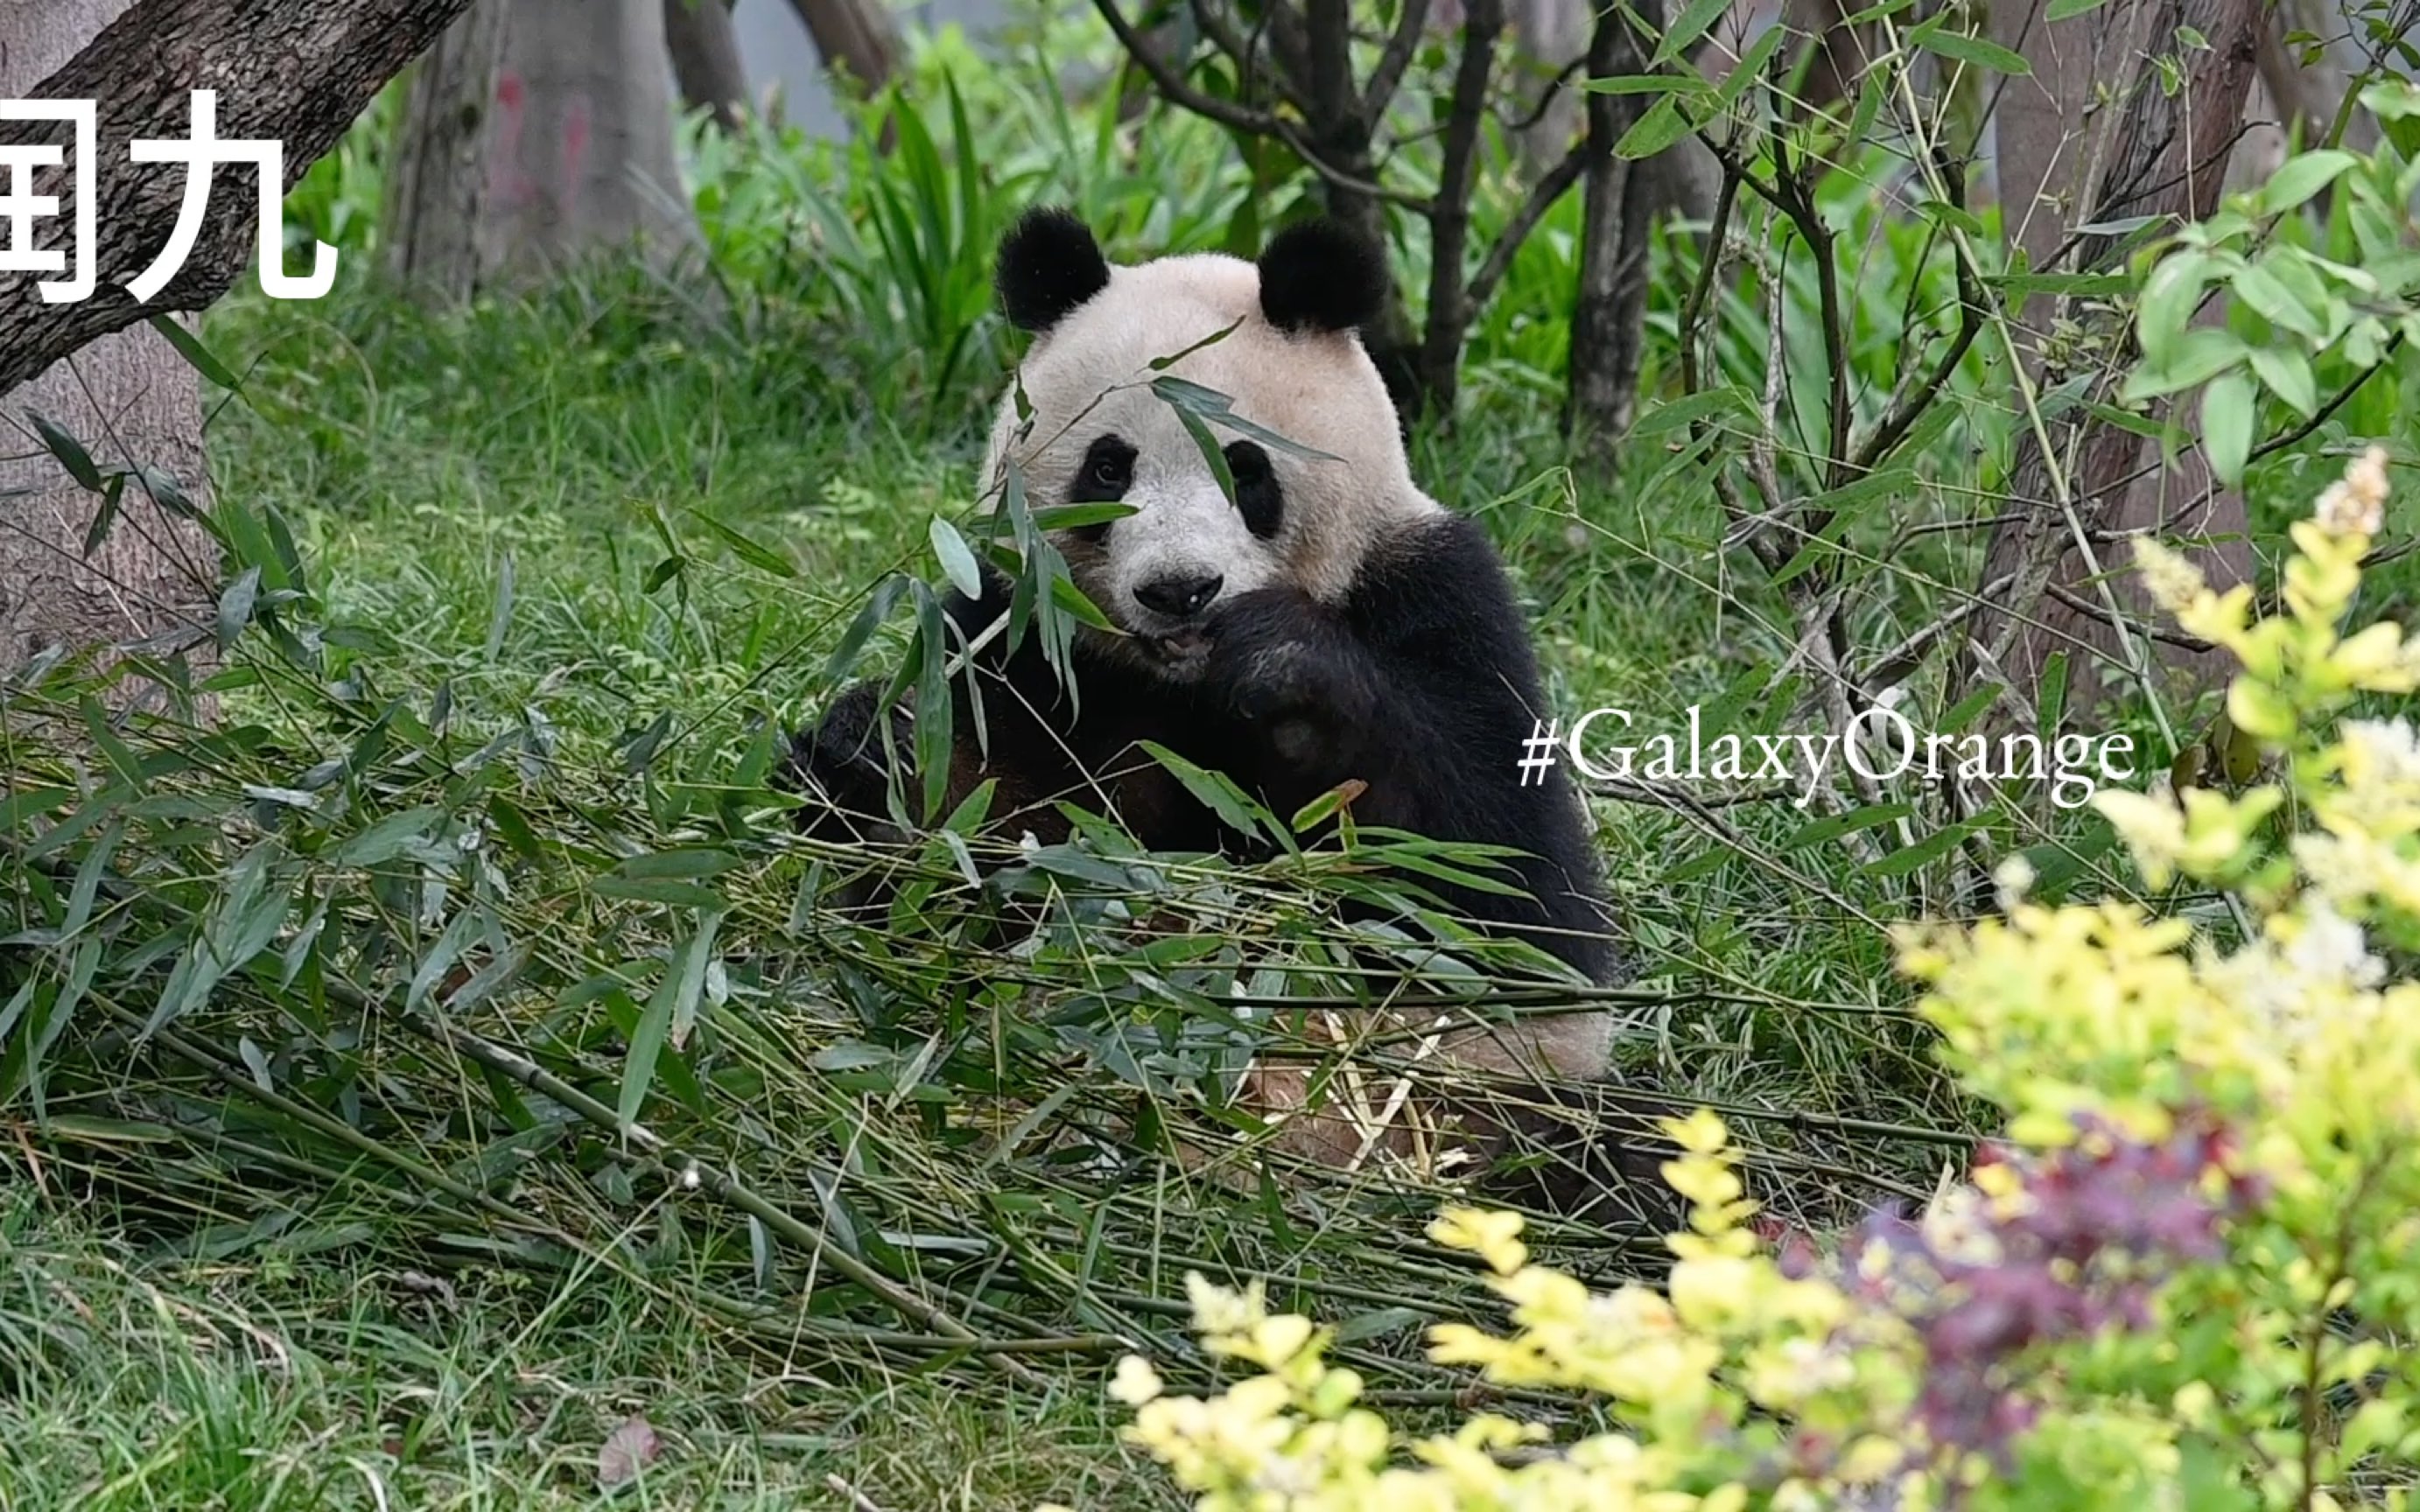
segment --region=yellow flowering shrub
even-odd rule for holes
[[[1364,1403],[1361,1378],[1327,1362],[1328,1332],[1193,1276],[1194,1315],[1208,1354],[1250,1372],[1212,1397],[1171,1394],[1147,1362],[1125,1361],[1112,1390],[1136,1412],[1128,1432],[1206,1512],[1993,1507],[2168,1509],[2402,1505],[2420,1450],[2420,980],[2404,979],[2420,932],[2420,742],[2409,722],[2339,718],[2355,697],[2420,687],[2420,649],[2392,625],[2343,629],[2387,498],[2383,455],[2373,449],[2293,529],[2280,616],[2256,620],[2248,589],[2215,594],[2179,558],[2146,540],[2137,563],[2161,607],[2240,662],[2228,713],[2264,749],[2273,779],[2241,793],[2104,793],[2098,801],[2155,889],[2180,881],[2233,894],[2250,933],[2223,938],[2123,903],[2043,907],[2012,887],[2004,915],[1970,928],[1907,927],[1896,943],[1962,1085],[2006,1111],[2004,1135],[1919,1215],[1878,1214],[1821,1257],[1805,1242],[1778,1254],[1756,1239],[1725,1127],[1709,1112],[1666,1126],[1681,1152],[1663,1171],[1692,1210],[1667,1285],[1598,1292],[1529,1258],[1516,1215],[1450,1209],[1430,1235],[1474,1257],[1505,1307],[1505,1327],[1436,1326],[1430,1353],[1497,1387],[1552,1392],[1570,1411],[1479,1412],[1448,1435],[1406,1434]]]

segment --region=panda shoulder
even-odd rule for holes
[[[1352,593],[1357,617],[1383,639],[1407,641],[1432,640],[1470,647],[1527,636],[1515,594],[1501,558],[1482,525],[1468,517],[1439,506],[1406,518],[1365,554]]]

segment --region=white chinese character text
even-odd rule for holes
[[[138,138],[131,143],[131,158],[137,162],[185,162],[189,168],[185,197],[167,244],[153,266],[127,287],[138,301],[149,303],[181,270],[196,243],[209,203],[212,167],[219,163],[250,162],[259,170],[259,271],[263,289],[270,297],[283,300],[318,299],[330,291],[335,274],[336,249],[316,241],[312,272],[302,276],[287,275],[283,265],[283,148],[277,140],[218,140],[215,135],[215,90],[192,91],[193,133],[190,143]]]
[[[75,201],[73,273],[68,278],[45,281],[37,285],[44,303],[75,302],[89,297],[95,287],[95,200],[92,177],[96,153],[97,108],[93,101],[0,100],[0,120],[67,121],[74,127],[72,178]],[[58,145],[0,145],[0,272],[67,272],[70,259],[66,250],[37,248],[33,223],[61,215],[58,196],[33,193],[34,171],[61,164],[67,154]]]

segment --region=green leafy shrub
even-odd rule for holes
[[[1449,1209],[1430,1237],[1478,1256],[1510,1315],[1509,1334],[1452,1323],[1431,1331],[1434,1360],[1478,1368],[1491,1387],[1554,1392],[1605,1421],[1559,1445],[1543,1421],[1481,1411],[1450,1433],[1413,1439],[1361,1403],[1362,1378],[1326,1364],[1327,1332],[1194,1278],[1192,1304],[1208,1351],[1260,1371],[1208,1399],[1171,1394],[1140,1358],[1122,1368],[1117,1393],[1140,1407],[1131,1433],[1205,1509],[1325,1508],[2314,1507],[2401,1503],[2420,1456],[2420,986],[2407,954],[2420,938],[2420,734],[2408,720],[2350,717],[2354,699],[2420,688],[2420,647],[2391,623],[2343,631],[2386,500],[2385,457],[2372,449],[2295,525],[2282,614],[2256,620],[2246,587],[2217,594],[2156,544],[2139,548],[2148,588],[2185,630],[2224,646],[2241,663],[2228,708],[2274,763],[2275,777],[2232,793],[2104,794],[2099,801],[2152,885],[2226,888],[2254,925],[2235,943],[2127,903],[2038,905],[2007,872],[2003,916],[1972,926],[1904,928],[1898,947],[1963,1087],[2005,1113],[2003,1138],[1912,1219],[1882,1211],[1825,1254],[1802,1238],[1776,1251],[1758,1240],[1723,1124],[1709,1112],[1667,1126],[1683,1151],[1665,1174],[1694,1209],[1667,1286],[1595,1295],[1569,1275],[1531,1264],[1515,1216]]]

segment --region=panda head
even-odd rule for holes
[[[1249,591],[1284,584],[1330,604],[1344,597],[1370,550],[1440,507],[1412,484],[1393,401],[1356,332],[1379,310],[1388,277],[1380,251],[1328,222],[1299,223],[1278,232],[1255,262],[1220,255],[1174,255],[1133,266],[1111,266],[1084,224],[1063,209],[1031,210],[1002,239],[998,289],[1010,321],[1035,337],[1018,373],[1030,414],[1020,417],[1014,392],[1002,402],[984,473],[995,498],[1013,457],[1033,507],[1115,501],[1134,511],[1108,523],[1059,531],[1053,537],[1077,584],[1125,634],[1101,650],[1173,683],[1197,676],[1207,643],[1203,630],[1222,606]],[[1223,394],[1233,416],[1304,449],[1297,453],[1206,418],[1235,485],[1231,502],[1178,410],[1151,387],[1163,373]]]

